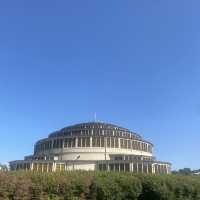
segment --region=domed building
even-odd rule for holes
[[[145,140],[139,135],[125,128],[113,124],[98,122],[89,122],[66,127],[50,134],[47,138],[37,141],[34,147],[34,154],[30,156],[26,156],[23,160],[19,160],[10,162],[10,170],[29,170],[45,172],[75,170],[91,170],[124,171],[128,171],[138,173],[161,174],[166,174],[170,173],[171,165],[170,163],[166,162],[157,161],[153,154],[153,144]]]

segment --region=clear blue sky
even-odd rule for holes
[[[46,137],[49,133],[62,127],[84,121],[91,121],[95,111],[99,120],[118,124],[137,132],[155,144],[155,152],[158,159],[172,162],[175,169],[185,167],[200,168],[199,146],[200,136],[200,29],[199,23],[200,19],[199,8],[200,4],[199,0],[173,0],[161,1],[157,0],[141,1],[126,0],[122,1],[116,0],[104,1],[89,0],[59,1],[45,0],[41,1],[13,0],[9,1],[1,1],[0,6],[0,141],[0,161],[5,162],[21,158],[32,153],[34,143],[39,139]]]

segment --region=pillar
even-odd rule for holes
[[[33,171],[33,162],[31,162],[30,165],[30,170]]]
[[[130,172],[133,172],[133,162],[131,162],[130,165]]]
[[[146,173],[148,174],[149,172],[149,168],[148,170],[149,164],[147,162],[147,166],[146,169],[147,169]]]
[[[143,166],[143,161],[142,164],[142,173],[144,173]]]
[[[90,137],[90,147],[92,147],[92,137]],[[101,142],[101,141],[100,140],[100,142]],[[101,144],[100,143],[100,145],[101,145]],[[104,143],[104,145],[105,145],[105,144]]]

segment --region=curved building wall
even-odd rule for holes
[[[81,155],[79,160],[90,160],[88,159],[97,160],[105,160],[105,149],[108,154],[130,154],[139,155],[152,156],[152,151],[153,145],[147,142],[143,141],[129,139],[125,138],[109,137],[99,137],[76,137],[58,138],[52,139],[54,138],[47,139],[40,142],[36,144],[34,156],[40,156],[57,155],[61,158],[65,160],[69,160],[73,159],[77,154]],[[109,159],[109,156],[106,157]]]

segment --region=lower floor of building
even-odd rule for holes
[[[157,161],[124,161],[107,160],[97,161],[72,161],[74,160],[68,161],[63,161],[56,160],[58,161],[36,160],[23,160],[21,161],[16,161],[10,162],[10,169],[13,170],[28,170],[42,172],[56,172],[60,171],[81,170],[94,170],[105,171],[126,172],[140,173],[151,174],[170,174],[171,172],[171,165],[168,163],[161,162]]]

